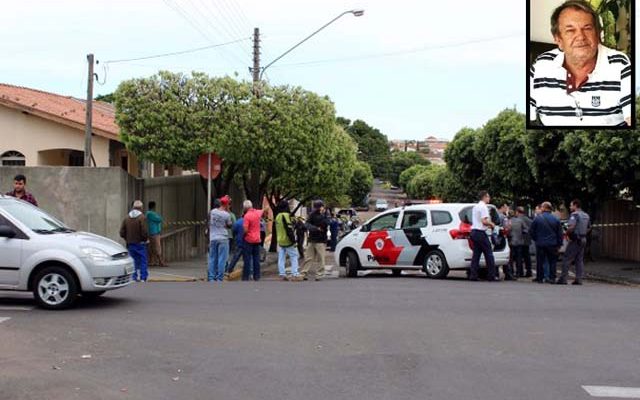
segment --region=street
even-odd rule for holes
[[[215,285],[202,282],[137,284],[108,294],[97,301],[81,301],[76,309],[52,313],[35,308],[29,295],[0,292],[0,399],[11,399],[431,399],[592,399],[582,386],[595,385],[630,387],[640,386],[637,368],[640,361],[639,321],[636,317],[640,302],[637,288],[591,283],[582,287],[538,285],[529,282],[471,283],[461,279],[429,280],[417,275],[398,278],[376,273],[358,278],[295,283],[267,280],[257,283],[231,282]]]

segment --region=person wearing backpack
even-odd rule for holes
[[[535,281],[538,283],[549,283],[554,284],[556,276],[556,265],[558,257],[558,251],[562,244],[562,227],[559,219],[551,214],[552,208],[551,203],[545,201],[542,205],[542,213],[535,218],[531,225],[530,235],[536,245],[536,276]],[[549,277],[544,279],[544,264],[547,260],[549,267]]]
[[[296,281],[302,280],[298,271],[299,265],[299,258],[293,226],[291,218],[289,204],[287,200],[282,200],[278,206],[278,213],[275,219],[276,238],[278,247],[278,267],[280,278],[285,281],[289,280]],[[286,256],[289,256],[291,264],[291,279],[287,276],[285,268]]]

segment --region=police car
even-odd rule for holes
[[[429,278],[445,278],[451,270],[469,270],[473,245],[470,239],[472,211],[474,204],[443,203],[414,205],[391,209],[378,215],[348,234],[338,243],[335,253],[336,264],[346,267],[348,277],[356,277],[359,270],[391,269],[394,275],[400,275],[402,270],[422,270]],[[508,265],[509,249],[504,232],[500,231],[498,240],[494,240],[494,256],[497,266]],[[488,205],[492,221],[498,225],[499,220],[497,210],[493,205]],[[479,264],[486,272],[486,266],[483,256]]]

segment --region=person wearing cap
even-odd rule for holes
[[[224,196],[216,202],[217,207],[211,210],[210,214],[209,223],[210,246],[209,247],[208,273],[207,280],[222,282],[224,278],[225,269],[229,253],[229,235],[228,230],[232,225],[232,220],[228,210],[230,198],[228,196]]]
[[[308,274],[313,263],[314,267],[315,281],[321,280],[324,276],[325,270],[325,257],[327,238],[327,229],[331,223],[325,212],[324,202],[321,200],[316,200],[313,204],[313,211],[308,217],[305,226],[308,231],[308,244],[305,252],[306,254],[302,272],[303,279],[308,281]]]
[[[141,200],[134,200],[132,209],[122,223],[119,234],[125,240],[127,247],[129,253],[133,259],[135,268],[133,276],[133,280],[146,282],[148,277],[147,260],[147,243],[149,238],[146,219],[144,213],[142,212],[143,204]]]

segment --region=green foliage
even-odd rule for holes
[[[392,184],[397,186],[399,183],[400,174],[407,169],[412,166],[418,164],[424,165],[428,165],[431,163],[429,161],[420,155],[414,152],[393,152],[391,156],[391,164],[389,173],[388,178],[391,183]]]
[[[305,198],[322,197],[328,200],[338,198],[347,192],[356,163],[356,147],[353,141],[336,122],[334,106],[328,99],[298,87],[262,87],[262,97],[256,98],[249,83],[237,81],[229,77],[213,78],[201,73],[189,75],[161,72],[151,78],[135,79],[121,83],[115,94],[117,122],[120,126],[122,138],[127,147],[145,160],[193,168],[199,155],[212,150],[223,158],[224,179],[234,179],[244,185],[246,197],[257,203],[266,194],[275,202],[283,198]]]
[[[115,99],[114,93],[108,93],[110,94],[103,95],[99,95],[95,97],[96,102],[97,101],[100,101],[108,103],[114,103]]]
[[[465,128],[458,133],[445,151],[446,170],[435,175],[435,184],[426,176],[409,183],[411,189],[422,195],[430,191],[444,201],[474,201],[477,190],[488,189],[494,198],[525,204],[535,204],[545,200],[558,204],[562,202],[566,204],[573,198],[581,198],[589,209],[606,199],[617,198],[623,193],[630,193],[637,203],[640,198],[640,131],[600,131],[562,130],[552,131],[524,130],[524,116],[512,110],[505,110],[489,121],[482,129],[474,130]],[[636,97],[637,111],[640,111],[640,97]]]
[[[403,171],[400,175],[398,181],[401,188],[406,192],[408,187],[409,182],[417,175],[422,172],[428,169],[429,167],[428,165],[420,164],[415,164],[408,168]]]
[[[346,118],[338,117],[337,121],[356,142],[358,149],[358,159],[369,164],[372,172],[375,177],[385,177],[389,170],[391,155],[388,143],[387,137],[377,129],[370,126],[365,122],[361,120],[356,120],[352,122]]]
[[[446,166],[428,165],[411,179],[407,185],[407,194],[410,198],[423,199],[438,197],[437,188],[438,182],[438,176],[446,170]]]
[[[354,171],[348,193],[351,199],[352,205],[360,205],[364,204],[367,196],[370,192],[373,186],[373,177],[370,166],[366,163],[359,160],[355,165]]]

